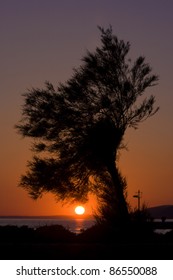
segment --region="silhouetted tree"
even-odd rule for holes
[[[145,62],[145,58],[140,56],[133,63],[127,57],[130,47],[129,41],[126,43],[113,35],[111,26],[105,30],[99,27],[101,34],[101,45],[93,52],[88,51],[82,60],[82,64],[78,69],[74,69],[73,75],[66,83],[58,85],[57,89],[47,81],[44,89],[33,88],[24,94],[25,102],[23,106],[23,116],[20,122],[16,127],[22,136],[31,137],[34,141],[32,148],[35,153],[33,160],[28,163],[28,170],[26,175],[22,176],[20,185],[27,190],[33,198],[38,198],[45,192],[52,192],[61,200],[85,200],[89,192],[95,192],[102,205],[101,215],[106,216],[105,208],[111,220],[125,220],[129,216],[124,192],[126,184],[117,167],[117,153],[122,144],[124,134],[128,127],[137,128],[140,122],[155,114],[158,108],[154,108],[155,98],[151,96],[143,100],[139,100],[146,88],[153,86],[158,79],[157,75],[152,75],[150,66]]]

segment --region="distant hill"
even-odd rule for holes
[[[148,208],[148,210],[152,217],[158,219],[164,217],[166,217],[168,219],[173,219],[173,205],[162,205],[160,206],[152,207]]]

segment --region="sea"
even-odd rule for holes
[[[23,226],[27,226],[30,228],[37,228],[43,226],[57,225],[61,225],[63,226],[72,232],[78,234],[84,230],[92,226],[95,222],[94,218],[90,217],[87,217],[83,218],[79,217],[75,218],[70,216],[43,216],[39,217],[33,216],[35,217],[18,216],[14,216],[12,217],[0,217],[0,226],[4,226],[11,225],[20,227]]]

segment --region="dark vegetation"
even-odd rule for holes
[[[0,259],[167,259],[172,258],[173,242],[173,230],[164,234],[159,234],[154,232],[153,221],[141,221],[137,220],[132,222],[122,230],[122,228],[116,229],[105,224],[96,224],[77,235],[60,225],[45,226],[34,229],[26,226],[19,227],[15,226],[0,226]]]

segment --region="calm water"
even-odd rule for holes
[[[38,227],[48,225],[46,226],[53,225],[61,225],[73,232],[76,233],[80,233],[82,229],[86,229],[90,227],[94,224],[94,219],[88,218],[75,218],[77,219],[62,216],[58,216],[56,217],[15,217],[5,218],[7,217],[0,218],[0,226],[12,225],[20,227],[25,225],[31,228],[36,228]]]

